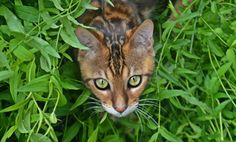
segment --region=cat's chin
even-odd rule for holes
[[[113,107],[107,106],[106,104],[102,104],[103,107],[105,111],[106,111],[116,117],[120,117],[118,118],[123,117],[124,117],[133,112],[138,106],[138,102],[134,103],[131,105],[127,107],[125,111],[121,113],[116,111]]]

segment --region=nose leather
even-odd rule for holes
[[[121,107],[115,107],[115,110],[120,113],[124,112],[125,111],[127,107],[125,106]]]

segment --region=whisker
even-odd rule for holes
[[[139,109],[149,116],[150,117],[152,117],[153,118],[151,114],[141,107]]]
[[[136,110],[143,118],[144,116],[144,119],[148,120],[147,116],[141,111],[140,110],[138,107]]]
[[[98,99],[90,96],[89,99],[93,100],[97,102],[100,102]]]
[[[140,103],[144,102],[147,103],[157,104],[159,101],[150,100],[142,99],[144,100],[139,100]]]
[[[94,112],[95,113],[105,112],[105,110],[101,108],[97,108],[97,110],[96,108],[92,114],[91,112],[91,116]]]
[[[85,103],[85,105],[91,105],[89,104],[96,105],[101,105],[101,103],[99,102],[94,102],[93,101]]]
[[[155,103],[156,104],[152,103],[147,102],[143,103],[139,103],[138,107],[139,106],[142,107],[148,106],[152,107],[156,107],[156,109],[160,107],[161,110],[165,112],[167,112],[167,110],[165,108],[161,107],[157,104]],[[143,108],[143,109],[144,109],[145,108]]]
[[[146,103],[157,104],[159,102],[148,101],[144,100],[146,101],[138,101],[141,103]]]
[[[138,118],[141,124],[141,131],[143,131],[143,122],[141,117],[140,116],[139,112],[135,110],[136,111],[134,111]]]
[[[149,107],[155,106],[153,107],[158,107],[158,105],[156,104],[144,103],[140,103],[137,105],[142,106],[151,106]]]
[[[103,109],[96,109],[95,111],[90,114],[90,118],[92,118],[92,117],[96,115],[94,114],[97,114],[101,112],[105,112],[105,110]]]
[[[100,106],[93,106],[89,107],[83,111],[85,112],[92,109],[96,110],[97,109],[102,109],[102,107]]]
[[[158,125],[158,124],[155,119],[150,115],[152,114],[150,114],[141,108],[137,108],[138,110],[149,118],[157,125]]]
[[[89,107],[83,111],[85,112],[89,110],[92,110],[93,108],[93,111],[90,115],[90,117],[92,117],[96,114],[101,113],[99,112],[104,112],[106,111],[102,108],[101,101],[100,100],[94,97],[91,97],[90,95],[89,99],[93,101],[90,101],[85,104],[87,105],[94,105],[90,107]]]
[[[150,120],[147,118],[150,118],[157,126],[158,124],[155,119],[150,115],[152,114],[150,114],[144,110],[140,108],[139,107],[139,111],[143,113],[146,117],[147,120]]]
[[[139,100],[140,101],[147,101],[145,100],[152,101],[161,101],[159,99],[151,98],[144,98]]]

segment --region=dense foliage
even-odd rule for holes
[[[112,117],[106,113],[94,111],[93,101],[91,92],[84,86],[80,79],[77,64],[73,62],[72,55],[68,51],[72,48],[86,48],[79,43],[74,33],[76,26],[87,26],[77,22],[75,18],[80,16],[87,9],[96,9],[89,4],[89,0],[40,0],[36,1],[24,0],[0,0],[0,136],[1,142],[10,141],[17,141],[48,142],[52,141],[103,142],[144,142],[167,141],[175,142],[194,141],[236,141],[236,135],[236,27],[236,0],[194,0],[180,15],[176,14],[177,20],[168,20],[168,14],[172,9],[174,13],[173,5],[169,4],[168,9],[161,13],[154,12],[153,17],[156,29],[155,33],[156,67],[151,81],[143,94],[141,98],[151,98],[143,102],[140,115],[133,114],[125,118],[117,119]]]

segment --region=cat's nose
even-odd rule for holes
[[[120,107],[115,107],[115,110],[120,113],[124,112],[126,109],[126,107],[124,106],[118,106]]]

